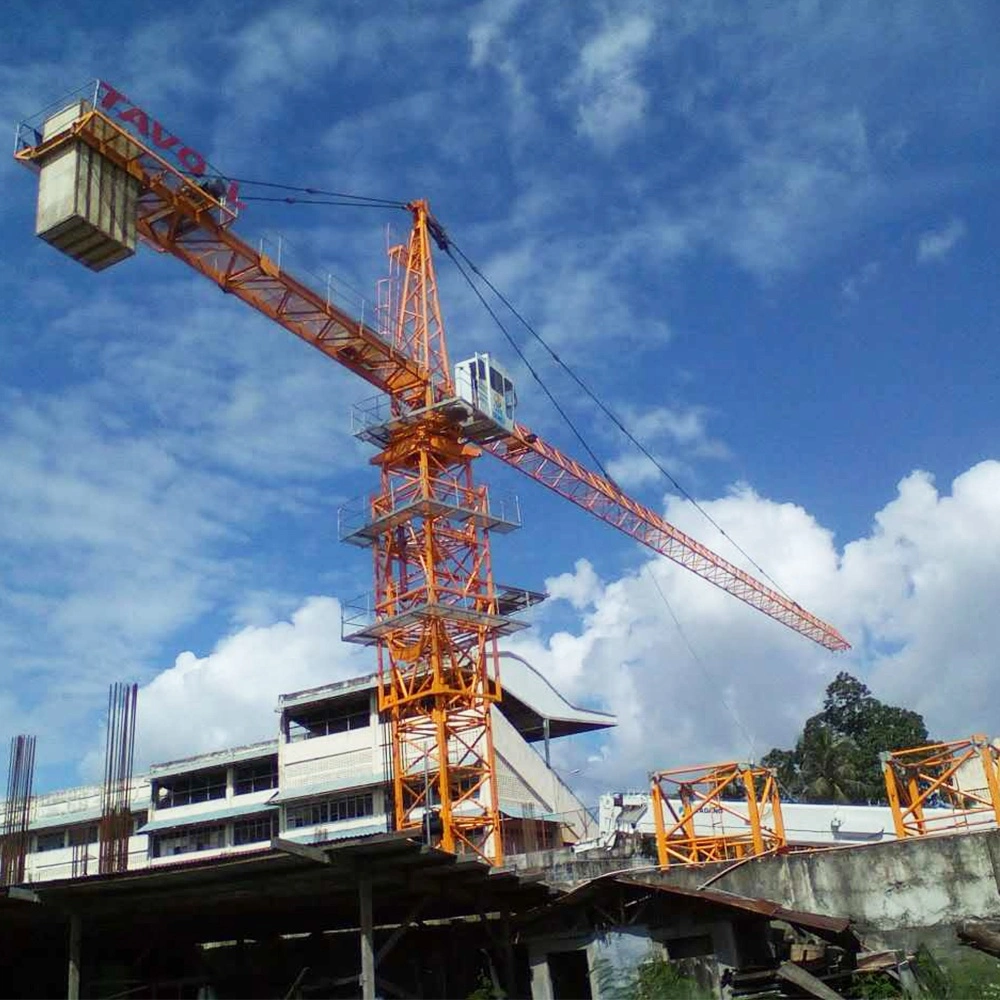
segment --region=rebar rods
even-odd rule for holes
[[[0,885],[13,885],[24,881],[25,871],[25,860],[28,844],[28,829],[34,768],[36,740],[35,736],[19,735],[11,738],[7,787],[2,830],[0,834]]]
[[[116,683],[109,687],[107,739],[102,800],[102,812],[99,827],[99,873],[104,874],[126,871],[128,867],[129,839],[132,832],[132,819],[130,803],[134,755],[137,684]]]

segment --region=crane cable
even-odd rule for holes
[[[289,195],[283,196],[272,196],[239,194],[239,202],[266,202],[286,204],[379,208],[395,208],[406,209],[406,203],[392,199],[360,195],[305,186],[298,186],[266,181],[254,180],[219,174],[209,175],[198,176],[198,183],[212,180],[229,182],[241,185],[291,192],[313,196],[309,198],[300,198]]]
[[[604,476],[614,484],[613,480],[572,421],[555,399],[537,372],[526,358],[524,353],[492,309],[460,263],[451,252],[452,243],[439,223],[435,221],[429,229],[438,246],[452,259],[460,273],[488,312],[538,384],[568,425]],[[649,563],[644,563],[643,568],[650,582],[666,608],[682,641],[691,657],[713,689],[717,691],[717,697],[732,718],[746,740],[748,759],[752,764],[754,759],[756,740],[743,721],[741,716],[690,640],[670,602],[656,578]],[[523,324],[529,325],[456,246],[455,250],[465,262],[494,292]]]
[[[567,414],[557,402],[519,346],[456,258],[456,253],[473,273],[477,276],[620,431],[700,514],[743,556],[758,573],[773,584],[785,597],[789,596],[776,580],[747,553],[629,429],[617,415],[559,355],[505,296],[451,238],[436,219],[428,217],[430,231],[437,244],[451,259],[528,370],[604,476],[617,487],[613,479]],[[408,204],[399,200],[364,196],[312,187],[232,177],[224,178],[220,175],[218,179],[225,179],[241,184],[313,195],[336,200],[301,199],[292,197],[241,196],[242,200],[292,204],[363,207],[390,207],[408,210]]]
[[[440,241],[436,232],[434,228],[431,231],[438,244],[451,258],[459,272],[487,311],[539,386],[586,451],[605,479],[614,484],[614,480],[563,407],[559,404],[538,373],[528,360],[522,350],[460,263],[451,253],[449,243]],[[439,227],[435,227],[437,231],[444,233]]]
[[[451,239],[436,219],[428,216],[428,230],[439,248],[446,253],[526,368],[604,477],[617,488],[615,481],[564,408],[558,402],[526,355],[467,272],[462,262],[482,281],[557,363],[612,422],[695,508],[766,578],[784,593],[781,587],[743,550],[646,447],[628,429],[621,420],[561,358],[503,294]],[[408,209],[407,202],[363,196],[316,188],[230,177],[225,179],[241,184],[310,195],[310,198],[241,195],[241,201],[344,207],[363,207]],[[710,684],[720,692],[718,696],[747,741],[749,756],[753,760],[755,739],[691,642],[648,564],[644,564],[647,575],[674,623],[677,632],[692,658]]]
[[[654,466],[695,509],[749,562],[758,573],[772,583],[779,592],[788,597],[786,592],[725,530],[692,495],[678,481],[650,451],[625,425],[622,421],[596,394],[572,368],[566,363],[502,293],[465,254],[456,244],[449,240],[445,251],[455,260],[451,252],[452,247],[471,270],[477,275],[556,362],[574,381],[624,435]],[[519,356],[524,357],[523,353],[518,349]],[[510,341],[510,336],[504,331]]]

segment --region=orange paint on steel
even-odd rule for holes
[[[392,720],[395,811],[399,828],[413,829],[436,796],[442,827],[440,844],[450,850],[470,850],[498,862],[502,853],[490,707],[501,698],[496,642],[505,618],[498,614],[490,557],[487,494],[472,483],[471,462],[481,450],[463,439],[458,427],[432,410],[419,418],[399,421],[377,461],[382,470],[382,492],[373,502],[371,516],[393,522],[373,540],[378,618],[385,627],[378,637],[380,707]],[[390,251],[401,282],[389,291],[386,327],[380,332],[348,315],[232,232],[235,212],[99,111],[89,110],[62,134],[16,153],[18,160],[32,166],[69,144],[83,141],[140,182],[137,230],[147,244],[178,259],[390,396],[396,418],[439,401],[454,391],[430,250],[436,227],[423,200],[409,204],[415,221],[408,246]],[[830,650],[849,647],[836,630],[689,537],[597,475],[518,426],[508,438],[485,445],[494,455],[620,530]],[[428,503],[443,482],[452,484],[473,516],[452,520]],[[416,500],[402,519],[398,500],[408,489]]]
[[[18,151],[17,158],[28,164],[43,160],[71,143],[82,141],[139,180],[143,191],[139,203],[138,230],[140,237],[157,251],[170,253],[217,284],[224,291],[235,296],[380,389],[391,394],[423,392],[428,380],[423,369],[369,326],[354,319],[278,266],[269,256],[240,239],[230,228],[235,214],[189,178],[98,111],[88,111],[68,130],[37,146]]]
[[[656,833],[658,862],[662,868],[677,863],[692,864],[757,856],[787,846],[776,777],[772,769],[734,762],[654,772],[651,776],[651,802]],[[699,817],[703,820],[711,818],[712,832],[699,834],[695,824]],[[671,799],[679,800],[681,809],[675,809]],[[770,822],[765,822],[765,814],[770,810]]]
[[[985,735],[977,734],[967,739],[887,752],[882,755],[883,773],[896,836],[901,839],[934,833],[1000,826],[1000,752]],[[929,816],[925,810],[930,807],[947,810]]]
[[[421,370],[429,374],[423,398],[404,395],[404,401],[412,407],[428,406],[451,394],[452,380],[432,258],[428,203],[419,199],[407,205],[417,221],[405,250],[391,252],[390,259],[399,264],[401,272],[393,332],[393,343],[397,350],[417,363]]]
[[[849,650],[850,645],[836,629],[726,560],[672,525],[651,509],[630,498],[608,479],[591,471],[538,438],[522,425],[516,425],[510,437],[484,446],[494,455],[609,524],[800,634],[833,651]]]
[[[432,408],[411,419],[398,419],[388,433],[388,444],[374,460],[381,468],[381,493],[371,501],[371,525],[380,526],[374,536],[375,618],[382,632],[379,642],[379,709],[388,716],[391,728],[394,810],[397,829],[427,832],[446,851],[477,854],[496,865],[502,861],[502,843],[492,724],[492,705],[501,698],[496,638],[503,619],[499,614],[491,566],[487,491],[473,482],[472,465],[480,450],[464,442],[458,427]],[[394,324],[395,348],[413,353],[432,375],[425,396],[403,396],[404,404],[431,406],[450,385],[434,269],[429,252],[427,203],[415,201],[413,230],[405,254],[394,250],[390,259],[403,265]],[[432,812],[437,820],[432,831],[425,827]]]

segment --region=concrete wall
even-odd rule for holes
[[[917,838],[899,842],[808,852],[752,860],[737,867],[718,865],[668,869],[661,873],[647,873],[666,882],[692,888],[703,884],[714,874],[729,870],[711,883],[711,888],[773,900],[793,909],[849,917],[870,947],[907,947],[924,938],[951,937],[954,925],[965,919],[1000,918],[1000,830]]]

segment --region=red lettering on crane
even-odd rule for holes
[[[205,173],[206,165],[205,161],[201,154],[189,147],[183,147],[177,154],[178,159],[184,167],[192,173],[200,176]]]
[[[106,90],[101,101],[101,107],[107,110],[111,109],[118,103],[123,100],[127,100],[124,94],[116,90],[109,85],[101,81],[100,86]]]
[[[149,138],[149,119],[146,113],[135,105],[126,111],[117,113],[121,121],[133,124],[138,132],[145,138]]]
[[[129,125],[145,139],[151,139],[155,147],[169,153],[182,170],[199,178],[205,175],[208,165],[204,156],[194,148],[183,144],[177,136],[171,134],[158,122],[137,105],[133,104],[125,94],[103,81],[99,81],[100,109],[110,112],[114,111],[119,121]],[[238,211],[246,207],[239,199],[239,184],[234,181],[227,181],[225,197],[227,206]]]
[[[157,121],[153,121],[152,126],[152,141],[158,148],[167,150],[176,145],[179,141],[177,137],[166,133],[161,124]]]

